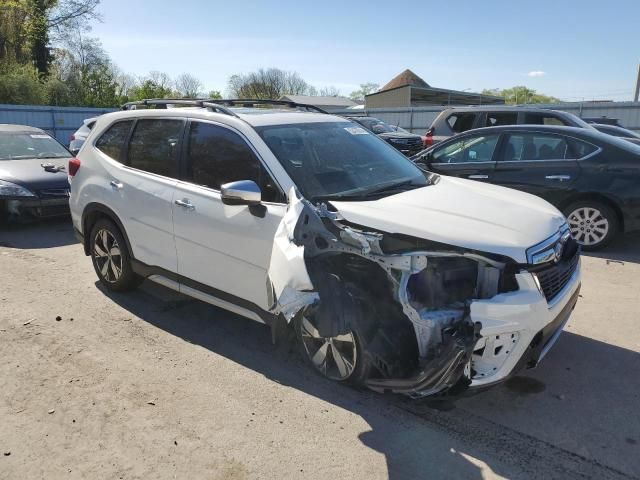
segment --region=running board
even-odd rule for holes
[[[218,298],[198,290],[179,283],[162,275],[156,274],[147,277],[147,279],[171,289],[179,292],[191,297],[205,302],[250,319],[265,324],[265,321],[255,312],[232,303]]]

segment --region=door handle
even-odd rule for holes
[[[572,176],[568,175],[548,175],[544,177],[548,180],[557,180],[562,182],[563,181],[570,180]]]
[[[175,200],[175,204],[184,208],[188,210],[195,210],[195,206],[189,202],[191,201],[185,198],[181,200]]]
[[[471,179],[487,179],[490,177],[487,175],[470,175],[466,178]]]
[[[116,180],[112,180],[110,183],[111,187],[115,189],[120,190],[123,188],[123,183],[120,182]]]

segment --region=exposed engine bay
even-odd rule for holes
[[[335,337],[357,329],[377,372],[366,381],[367,387],[380,392],[392,391],[418,397],[446,392],[455,393],[467,389],[476,373],[472,359],[475,351],[479,351],[478,368],[482,368],[482,354],[487,342],[480,336],[481,324],[471,321],[470,306],[474,300],[489,299],[501,293],[517,290],[516,267],[509,259],[400,235],[373,231],[347,222],[325,204],[315,206],[291,190],[289,208],[276,233],[269,274],[274,290],[274,314],[281,314],[289,322],[306,310],[313,307],[316,327],[322,337]]]

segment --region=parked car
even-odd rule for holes
[[[633,143],[640,145],[640,135],[636,132],[620,127],[606,124],[591,124],[594,128],[603,133],[617,137],[622,138]]]
[[[411,156],[421,151],[424,147],[423,141],[421,136],[410,133],[399,127],[390,125],[374,117],[346,117],[353,121],[358,123],[368,130],[374,133],[398,150],[407,156]]]
[[[478,106],[449,108],[442,111],[435,119],[426,133],[425,145],[430,146],[456,135],[474,129],[486,127],[522,124],[537,125],[548,125],[571,126],[581,128],[593,128],[577,116],[567,112],[554,110],[519,106]]]
[[[92,117],[94,118],[85,119],[82,124],[76,132],[70,136],[70,140],[69,149],[74,155],[79,151],[91,130],[95,124],[97,117]]]
[[[572,234],[585,250],[596,250],[604,247],[620,232],[640,229],[640,147],[624,140],[591,129],[551,126],[513,125],[472,130],[431,147],[413,159],[424,164],[430,171],[453,176],[478,180],[516,189],[542,197],[562,211],[567,217]]]
[[[270,326],[276,340],[292,327],[303,355],[316,371],[330,379],[364,385],[376,391],[420,396],[485,387],[504,380],[521,368],[535,366],[555,342],[576,303],[580,287],[580,252],[561,213],[542,199],[509,189],[424,172],[390,145],[349,120],[294,103],[244,100],[192,101],[192,108],[132,110],[100,116],[78,157],[69,161],[73,226],[106,291],[133,290],[144,278]],[[243,108],[254,103],[288,108]],[[167,100],[145,102],[162,107]]]
[[[72,157],[69,151],[43,130],[29,126],[0,124],[0,218],[7,220],[26,220],[30,218],[63,215],[68,214],[69,187],[66,169],[67,160]]]

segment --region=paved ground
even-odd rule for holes
[[[295,353],[273,349],[268,328],[147,283],[135,294],[109,296],[98,286],[89,259],[84,257],[66,222],[0,230],[0,479],[47,478],[196,478],[219,479],[272,478],[329,478],[404,479],[427,478],[640,478],[640,331],[637,327],[640,304],[640,237],[626,237],[603,255],[585,258],[582,297],[565,333],[541,366],[498,388],[458,402],[453,410],[443,411],[400,398],[356,391],[321,379],[305,367]]]

